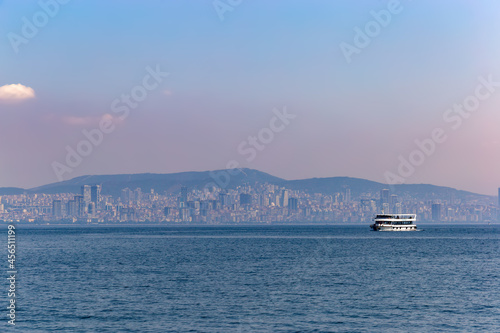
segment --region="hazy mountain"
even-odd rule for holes
[[[197,172],[187,172],[167,174],[153,174],[149,173],[143,174],[115,175],[83,176],[66,181],[46,185],[28,190],[29,192],[38,193],[80,193],[82,185],[91,185],[98,184],[102,185],[102,194],[119,195],[122,189],[127,188],[133,189],[140,188],[144,192],[149,192],[153,188],[157,193],[180,191],[180,186],[186,186],[190,188],[197,188],[201,189],[206,185],[211,183],[228,188],[234,188],[243,184],[266,183],[280,183],[284,180],[256,170],[248,169],[243,169],[239,172],[232,171],[232,174],[225,170]]]
[[[389,189],[391,194],[395,194],[403,197],[409,196],[426,200],[438,199],[447,200],[451,198],[476,200],[485,199],[494,199],[494,197],[455,189],[448,187],[425,184],[413,184],[389,185],[368,180],[348,177],[332,177],[328,178],[316,178],[299,180],[285,181],[286,187],[291,189],[304,190],[313,193],[322,193],[326,194],[343,193],[348,186],[354,199],[355,198],[367,193],[377,193],[383,189]]]
[[[369,180],[347,177],[330,177],[328,178],[316,178],[286,181],[286,186],[291,189],[304,190],[313,193],[321,193],[330,194],[344,192],[347,185],[350,188],[352,196],[358,196],[363,193],[368,192],[377,192],[389,186],[387,185]]]
[[[0,195],[16,195],[23,194],[26,190],[21,188],[9,187],[2,187],[4,188],[0,188]]]
[[[352,198],[356,198],[365,193],[376,193],[385,188],[389,188],[392,194],[404,196],[409,195],[423,200],[428,199],[442,199],[447,200],[451,198],[462,199],[494,199],[494,197],[457,190],[452,188],[425,184],[409,184],[389,186],[389,185],[364,179],[345,177],[316,178],[297,180],[285,180],[257,170],[249,169],[241,169],[241,171],[232,171],[224,170],[197,172],[188,172],[165,174],[154,174],[148,173],[142,174],[82,176],[65,181],[50,184],[30,189],[10,188],[0,188],[0,195],[31,193],[80,193],[82,185],[89,185],[98,184],[102,185],[102,194],[120,195],[121,190],[128,187],[133,190],[140,187],[143,192],[148,192],[152,189],[159,193],[180,191],[181,186],[201,189],[208,184],[216,185],[227,188],[234,188],[245,184],[268,183],[277,185],[296,190],[301,190],[314,193],[332,194],[345,191],[347,185],[350,189]]]

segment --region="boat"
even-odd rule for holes
[[[416,231],[417,227],[415,223],[416,219],[416,214],[378,214],[373,218],[374,222],[370,227],[374,231]]]

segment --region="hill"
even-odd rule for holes
[[[221,170],[197,172],[188,172],[165,174],[155,174],[151,173],[137,174],[81,176],[66,181],[49,184],[31,189],[9,188],[0,188],[0,195],[31,193],[45,193],[49,194],[62,193],[81,193],[81,185],[92,185],[97,184],[102,185],[102,194],[107,195],[119,196],[122,189],[127,188],[133,189],[139,188],[144,192],[148,192],[152,189],[159,193],[168,192],[172,193],[180,191],[181,185],[190,188],[201,189],[210,184],[216,186],[227,188],[235,188],[246,184],[267,183],[284,187],[295,190],[300,190],[315,193],[331,194],[344,192],[347,185],[350,189],[352,198],[356,198],[368,193],[376,193],[385,188],[391,188],[391,194],[396,194],[404,197],[409,196],[423,200],[442,199],[447,200],[451,198],[471,200],[493,200],[494,197],[458,190],[453,188],[424,184],[417,184],[389,185],[364,179],[345,177],[316,178],[296,180],[285,180],[257,170],[247,168],[238,170]]]
[[[21,188],[9,187],[2,187],[4,188],[0,188],[0,195],[16,195],[23,194],[26,190]]]
[[[81,193],[81,185],[91,185],[98,184],[102,185],[102,194],[115,196],[120,195],[121,190],[128,187],[133,190],[140,187],[143,192],[148,192],[152,189],[159,193],[180,191],[181,186],[201,189],[208,184],[213,183],[214,186],[218,185],[223,187],[232,188],[245,184],[264,183],[280,183],[284,180],[256,170],[248,169],[242,169],[240,172],[231,174],[227,170],[222,170],[198,172],[187,172],[167,174],[152,174],[152,173],[140,174],[82,176],[66,181],[46,185],[28,190],[28,192],[37,193]]]

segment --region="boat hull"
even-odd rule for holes
[[[373,231],[416,231],[418,226],[414,225],[393,225],[375,224],[370,225],[370,226]]]

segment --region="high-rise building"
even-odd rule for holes
[[[62,201],[60,200],[53,200],[52,209],[52,215],[55,217],[62,217],[63,214],[62,209]]]
[[[141,188],[136,188],[134,192],[135,196],[135,200],[137,204],[140,204],[142,199],[142,193]]]
[[[268,207],[269,205],[269,197],[267,195],[263,194],[262,194],[260,195],[259,196],[259,206],[264,207]]]
[[[442,217],[442,204],[438,203],[434,203],[436,204],[432,204],[432,220],[435,221],[441,221]]]
[[[83,185],[81,188],[81,193],[83,197],[83,199],[86,205],[88,205],[91,201],[91,186],[89,185]]]
[[[190,210],[186,208],[183,208],[179,210],[179,214],[182,221],[189,221],[190,219]]]
[[[289,209],[294,211],[298,210],[298,199],[296,198],[289,198],[288,201],[288,205]]]
[[[452,221],[453,220],[455,216],[455,212],[454,212],[453,208],[449,207],[446,211],[446,216],[448,221]]]
[[[72,217],[76,217],[78,214],[78,205],[75,199],[68,201],[66,207],[67,216],[68,215]]]
[[[82,215],[83,217],[86,212],[87,208],[82,195],[76,195],[78,196],[74,196],[74,200],[76,203],[77,215],[81,217]]]
[[[401,203],[397,202],[398,203],[395,203],[393,211],[394,214],[402,214],[402,210]]]
[[[345,203],[349,203],[351,200],[351,191],[349,187],[347,185],[344,190],[344,201]]]
[[[220,206],[223,207],[228,205],[228,195],[225,193],[219,193],[219,198]]]
[[[95,217],[97,212],[95,203],[93,202],[91,202],[88,206],[88,213],[91,217]]]
[[[285,188],[285,190],[283,190],[281,195],[280,202],[280,206],[283,207],[287,207],[288,205],[288,192]]]
[[[94,203],[96,208],[101,200],[101,186],[99,185],[92,185],[91,188],[91,195],[90,202]]]
[[[390,214],[391,212],[390,213],[390,208],[388,203],[383,203],[382,206],[382,213],[386,214]]]
[[[389,199],[389,203],[391,207],[394,207],[395,205],[398,201],[398,196],[393,194],[391,195],[390,195]]]
[[[121,200],[124,205],[129,205],[133,199],[133,192],[128,188],[124,188],[126,189],[122,189],[121,194]]]
[[[187,200],[188,196],[188,191],[187,187],[183,186],[182,185],[181,190],[180,202],[182,202],[186,204],[188,199]]]
[[[383,206],[385,204],[389,204],[389,199],[390,193],[389,189],[382,189],[380,193],[381,206]]]

